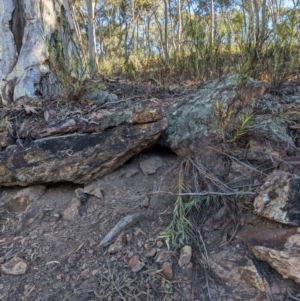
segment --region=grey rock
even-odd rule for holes
[[[140,167],[144,175],[150,175],[155,174],[157,170],[161,167],[162,167],[163,163],[162,159],[159,157],[153,157],[148,159],[147,159],[140,162]]]
[[[269,219],[277,221],[281,223],[293,225],[300,226],[300,204],[299,200],[300,186],[300,178],[287,172],[281,171],[276,170],[267,177],[264,183],[260,188],[259,196],[255,197],[254,206],[256,213]]]

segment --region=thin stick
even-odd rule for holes
[[[164,191],[155,191],[147,194],[157,194],[162,193],[169,194],[175,196],[202,196],[213,195],[224,196],[241,195],[253,195],[257,194],[255,192],[247,191],[230,192],[226,193],[220,192],[207,192],[207,191],[196,193],[175,193]]]

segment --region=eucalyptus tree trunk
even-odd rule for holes
[[[262,7],[262,20],[261,33],[261,37],[264,38],[265,38],[266,28],[266,13],[267,1],[265,0],[263,0]]]
[[[258,41],[259,40],[260,32],[260,24],[259,7],[258,2],[257,0],[253,0],[254,5],[255,19],[255,41]]]
[[[214,42],[214,27],[215,21],[214,6],[214,0],[211,0],[211,22],[210,37],[210,45],[213,46]]]
[[[98,63],[97,65],[96,50],[96,44],[95,25],[94,26],[95,18],[95,4],[94,0],[89,0],[87,1],[88,19],[88,41],[89,47],[88,45],[89,51],[89,66],[90,74],[94,76],[97,71],[98,67],[97,69]]]
[[[182,16],[181,0],[178,0],[178,29],[178,54],[180,57],[181,44],[182,28],[182,18],[181,14]]]
[[[57,70],[59,69],[74,77],[78,76],[78,60],[80,60],[80,53],[74,41],[76,40],[76,32],[68,1],[66,0],[45,0],[41,1],[31,0],[0,0],[0,97],[4,106],[9,101],[14,101],[24,97],[35,98],[48,95],[57,95],[61,88],[61,83],[57,74]]]
[[[169,55],[168,38],[168,1],[166,0],[164,0],[164,14],[165,22],[164,39],[164,45],[165,59],[165,63],[168,68],[169,66]]]

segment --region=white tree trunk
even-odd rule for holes
[[[89,53],[89,64],[90,74],[94,76],[98,69],[97,66],[98,66],[96,56],[96,39],[94,21],[95,23],[95,4],[94,0],[89,0],[87,1],[88,15],[88,33]]]
[[[12,100],[17,100],[23,97],[35,98],[42,95],[55,95],[59,91],[60,83],[51,65],[51,60],[49,57],[49,46],[56,50],[54,52],[64,58],[65,66],[69,67],[69,74],[75,75],[76,70],[72,70],[71,63],[75,57],[79,58],[79,54],[74,42],[74,25],[69,6],[68,0],[45,0],[41,1],[31,0],[0,0],[0,96],[3,104]]]

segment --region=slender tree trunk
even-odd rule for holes
[[[182,26],[182,17],[181,0],[178,0],[178,29],[178,55],[180,55],[181,45]]]
[[[94,0],[88,0],[87,2],[88,16],[88,30],[89,60],[89,65],[90,75],[94,75],[98,71],[98,67],[96,55],[96,44],[95,27],[95,23],[94,25],[95,19],[95,4]]]
[[[210,38],[210,45],[213,46],[214,42],[214,34],[215,22],[214,5],[214,0],[211,0],[211,21]]]
[[[260,24],[259,7],[258,2],[257,0],[253,0],[254,4],[255,20],[255,41],[258,41],[259,40],[260,32]]]
[[[264,38],[265,38],[266,28],[266,13],[267,1],[265,0],[263,0],[262,7],[262,20],[261,33],[261,37]]]
[[[254,12],[253,3],[252,1],[254,0],[248,0],[249,10],[249,38],[251,39],[253,38],[254,24]]]
[[[164,15],[165,23],[164,40],[164,45],[165,59],[165,63],[168,68],[169,66],[169,56],[168,39],[168,1],[166,0],[164,0]]]
[[[81,63],[79,50],[76,45],[76,32],[73,20],[67,0],[45,0],[41,1],[31,0],[0,0],[0,97],[4,105],[9,101],[14,101],[23,97],[36,98],[39,96],[54,95],[58,94],[61,88],[61,83],[57,75],[55,64],[62,62],[64,71],[71,76],[78,76],[78,63],[74,64],[75,59]]]

